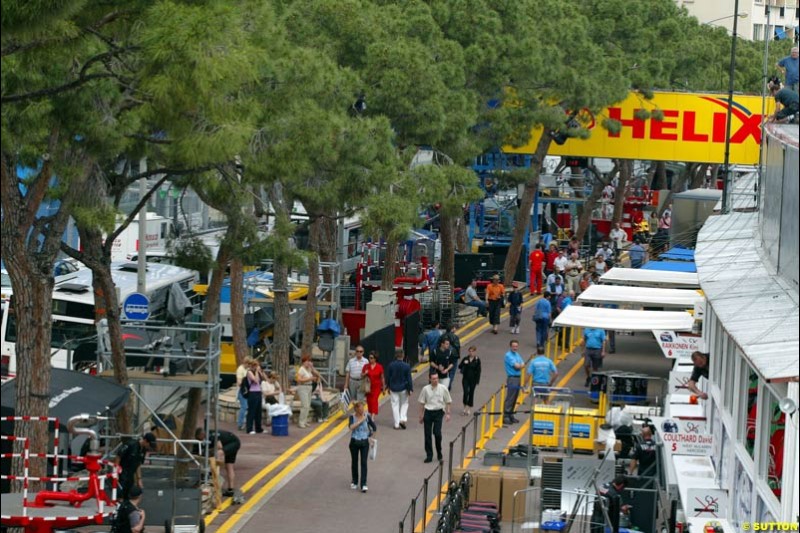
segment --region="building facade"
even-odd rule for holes
[[[759,186],[752,189],[757,210],[751,208],[710,217],[699,234],[695,256],[700,284],[707,298],[703,335],[710,354],[707,417],[714,439],[713,458],[720,486],[728,488],[729,518],[740,531],[749,522],[781,521],[796,522],[800,512],[797,466],[800,462],[798,446],[798,380],[800,376],[800,314],[798,306],[798,264],[800,225],[798,218],[799,181],[798,126],[769,125],[766,129],[764,167]]]

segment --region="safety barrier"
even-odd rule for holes
[[[551,335],[545,348],[545,355],[555,363],[557,364],[561,362],[580,345],[583,341],[582,333],[584,328],[569,326],[571,327],[555,328],[551,329]]]

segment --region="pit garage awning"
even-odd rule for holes
[[[663,307],[683,309],[692,309],[695,303],[702,300],[703,296],[695,290],[640,287],[636,287],[612,285],[592,285],[578,296],[578,301],[584,303],[600,304],[623,305],[629,304],[645,306]]]
[[[671,249],[664,253],[660,254],[659,259],[664,260],[689,261],[694,261],[694,250],[689,249],[685,248],[676,247]]]
[[[559,314],[554,322],[554,326],[568,326],[589,327],[617,331],[645,331],[650,332],[654,330],[682,331],[691,331],[694,319],[687,311],[649,311],[614,309],[571,305]]]
[[[650,261],[642,266],[641,269],[646,270],[656,270],[674,272],[686,272],[697,273],[696,264],[692,261],[663,261],[659,260],[657,261]]]
[[[695,289],[700,288],[699,281],[697,273],[677,272],[673,272],[657,270],[646,270],[627,268],[613,268],[601,276],[600,281],[606,283],[622,285],[669,288]]]

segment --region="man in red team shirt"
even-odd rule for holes
[[[551,242],[549,246],[549,250],[545,254],[545,274],[549,275],[553,273],[554,269],[554,261],[558,258],[559,254],[558,247],[555,242]]]
[[[541,293],[544,267],[545,256],[542,243],[538,243],[535,248],[530,254],[529,258],[530,276],[530,293],[533,295],[537,295]]]

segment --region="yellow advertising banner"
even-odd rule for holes
[[[570,138],[563,145],[551,144],[549,155],[711,163],[723,163],[728,105],[727,95],[691,93],[655,92],[653,100],[647,100],[632,92],[626,100],[605,109],[597,115],[583,110],[576,119],[591,132],[588,139]],[[732,164],[757,164],[761,139],[762,100],[760,96],[735,95],[731,109],[730,160]],[[509,153],[533,154],[543,131],[539,128],[533,130],[530,143],[518,148],[504,146],[503,151]],[[636,118],[636,111],[642,109],[648,111],[660,110],[663,114],[663,120]],[[615,119],[622,124],[620,133],[612,133],[601,126],[605,118]],[[766,117],[773,113],[774,103],[772,98],[767,98]]]

